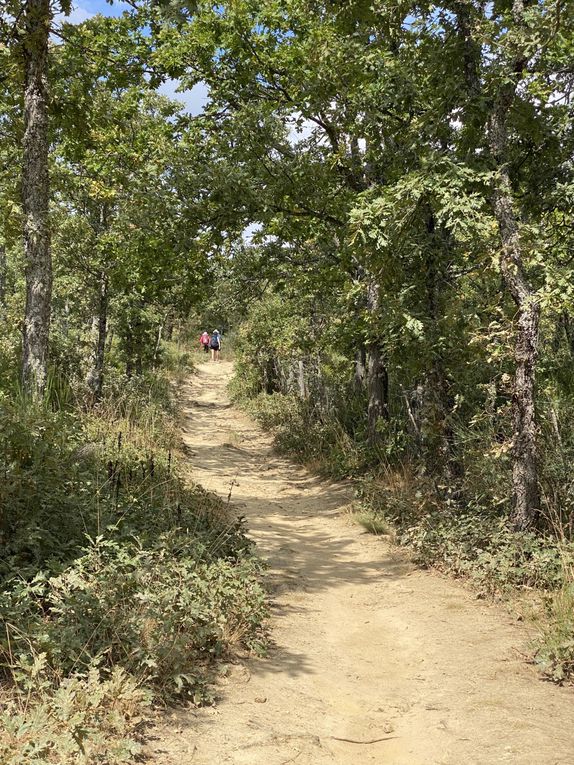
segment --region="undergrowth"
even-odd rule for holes
[[[0,601],[0,670],[4,674],[4,701],[0,715],[0,762],[12,765],[83,765],[132,763],[140,753],[142,730],[150,705],[185,700],[194,704],[212,703],[211,682],[219,661],[238,645],[258,652],[264,645],[262,626],[267,606],[260,582],[260,566],[245,535],[242,521],[231,517],[226,505],[213,495],[186,481],[179,453],[180,438],[170,388],[171,369],[138,380],[110,379],[103,401],[95,409],[84,409],[81,400],[63,407],[49,400],[35,405],[20,399],[0,400],[0,421],[4,435],[0,449],[1,584]]]
[[[358,508],[394,529],[397,541],[412,548],[420,564],[439,568],[452,574],[470,579],[481,594],[490,595],[513,588],[525,587],[552,590],[560,586],[564,577],[563,557],[564,547],[551,537],[532,532],[517,532],[511,529],[505,516],[486,507],[479,508],[438,497],[431,482],[402,473],[386,474],[365,478],[358,484]]]
[[[249,399],[238,396],[236,398],[246,411],[258,421],[264,429],[272,431],[274,435],[274,444],[278,451],[289,455],[318,473],[337,479],[351,476],[363,471],[368,463],[368,452],[366,448],[361,449],[337,419],[314,409],[311,402],[299,399],[296,395],[276,393],[269,395],[262,393]]]

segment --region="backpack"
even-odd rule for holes
[[[220,336],[218,335],[212,335],[210,343],[210,347],[215,350],[218,350],[220,347]]]
[[[205,345],[209,343],[210,341],[210,337],[208,333],[206,332],[205,332],[201,335],[200,342]]]

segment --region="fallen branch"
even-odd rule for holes
[[[389,740],[399,738],[396,736],[389,736],[368,740],[356,740],[342,737],[330,736],[331,739],[350,743],[363,745],[367,745]]]

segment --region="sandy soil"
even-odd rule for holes
[[[215,708],[176,711],[164,721],[151,748],[151,762],[161,765],[321,765],[325,764],[446,765],[503,763],[537,765],[574,763],[574,693],[542,681],[523,658],[529,639],[526,628],[502,609],[476,600],[464,587],[438,575],[416,569],[402,555],[349,521],[344,511],[352,496],[348,486],[325,483],[272,452],[270,441],[247,417],[230,406],[225,389],[233,367],[226,362],[201,365],[185,392],[185,441],[189,450],[195,480],[226,498],[232,487],[232,500],[239,513],[248,517],[251,533],[270,566],[269,580],[273,598],[272,649],[266,659],[252,659],[234,667],[218,688],[220,700]]]

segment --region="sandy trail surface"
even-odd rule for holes
[[[352,497],[349,486],[324,482],[272,451],[270,438],[242,413],[231,406],[226,391],[233,365],[203,363],[185,389],[185,437],[196,482],[226,498],[233,482],[232,500],[239,513],[248,517],[250,532],[270,567],[268,578],[273,601],[271,626],[273,645],[266,659],[251,659],[235,667],[217,688],[219,703],[213,708],[174,711],[159,727],[149,755],[156,765],[320,765],[327,764],[452,765],[501,763],[539,765],[574,762],[574,693],[542,681],[522,657],[530,640],[526,628],[503,609],[479,601],[460,585],[438,575],[417,569],[384,542],[351,523],[345,511]]]

